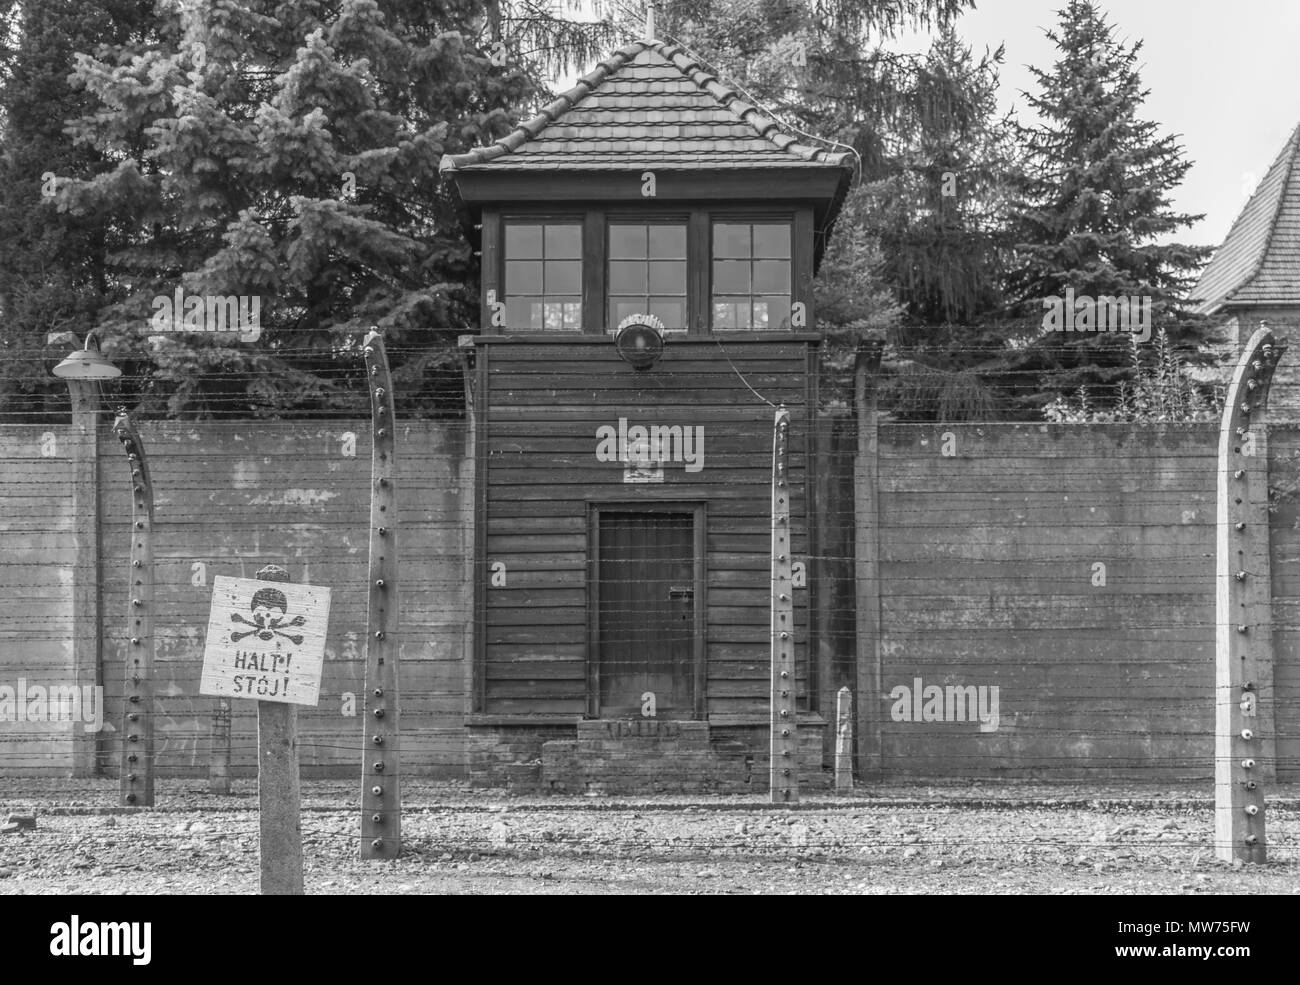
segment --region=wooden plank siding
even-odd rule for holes
[[[662,360],[646,371],[635,371],[618,357],[610,338],[493,339],[479,347],[479,386],[487,389],[480,414],[481,583],[481,627],[476,659],[483,684],[479,711],[487,715],[548,714],[581,717],[588,712],[588,671],[592,660],[589,510],[601,504],[682,504],[683,513],[702,503],[705,523],[705,671],[703,707],[708,715],[766,720],[769,658],[771,445],[774,409],[752,391],[791,410],[792,533],[796,557],[807,555],[809,409],[816,395],[810,367],[816,343],[806,338],[725,339],[669,335]],[[703,426],[703,468],[687,473],[681,462],[665,462],[663,483],[625,484],[623,463],[597,461],[598,428],[618,425],[621,417],[632,425]],[[796,593],[799,682],[805,708],[809,689],[807,591]],[[506,585],[491,587],[489,568],[495,561],[506,564]]]

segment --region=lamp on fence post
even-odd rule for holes
[[[75,554],[72,573],[73,624],[72,655],[74,683],[77,687],[101,685],[101,649],[102,645],[99,586],[98,415],[100,411],[99,382],[120,377],[121,371],[101,355],[95,333],[90,332],[81,346],[75,349],[52,370],[53,374],[67,382],[71,405],[71,433],[68,441],[73,513],[76,518],[72,533]],[[73,730],[73,773],[80,776],[94,775],[98,771],[97,734]],[[48,344],[79,342],[72,332],[50,334]]]
[[[124,408],[114,422],[113,431],[124,447],[130,468],[133,505],[129,578],[128,643],[124,685],[125,706],[121,735],[120,781],[121,803],[126,806],[152,806],[154,802],[154,761],[152,689],[153,641],[153,500],[152,487],[143,446]],[[121,371],[102,355],[94,332],[87,334],[83,347],[72,352],[53,369],[53,374],[69,381],[74,421],[89,438],[91,470],[97,466],[97,430],[94,417],[99,407],[97,383],[122,376]],[[98,612],[94,615],[96,647],[100,636]],[[90,535],[98,540],[97,515]],[[91,489],[97,486],[92,473]],[[86,661],[76,660],[79,669]]]
[[[53,374],[61,378],[85,381],[96,381],[121,377],[121,370],[105,358],[101,353],[97,337],[92,330],[85,338],[83,348],[74,350],[53,369]],[[91,347],[92,340],[95,344],[93,351]]]
[[[86,335],[82,349],[75,349],[52,370],[54,375],[67,381],[71,400],[74,425],[80,423],[89,415],[92,420],[99,407],[97,384],[102,381],[121,377],[121,370],[106,359],[101,353],[96,335],[93,331]]]

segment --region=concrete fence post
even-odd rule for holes
[[[232,708],[230,699],[225,697],[217,697],[211,723],[208,789],[211,794],[228,795],[232,792],[230,769],[231,762]]]
[[[78,689],[102,685],[101,541],[102,537],[98,438],[100,407],[97,382],[68,379],[72,410],[72,424],[69,444],[72,468],[73,536],[75,554],[72,575],[72,665],[74,684]],[[73,726],[72,773],[79,778],[99,773],[99,735]]]
[[[879,442],[876,379],[882,356],[882,347],[864,342],[860,345],[855,366],[855,409],[857,424],[857,444],[854,473],[854,540],[856,599],[856,684],[859,724],[857,731],[858,774],[860,778],[876,774],[882,769],[883,697],[881,635],[881,602],[879,490]]]
[[[360,857],[364,859],[397,859],[401,848],[400,746],[398,604],[397,506],[394,492],[395,472],[395,420],[391,377],[383,337],[374,329],[364,339],[364,353],[372,410],[373,443],[368,583],[368,611],[365,672],[362,806]]]
[[[1229,386],[1219,436],[1217,483],[1215,735],[1215,850],[1220,860],[1259,863],[1266,861],[1264,781],[1271,777],[1273,678],[1271,593],[1269,566],[1268,464],[1263,442],[1266,404],[1274,370],[1284,348],[1266,327],[1259,328],[1245,346]]]
[[[788,452],[789,413],[783,405],[776,411],[773,439],[771,575],[771,678],[769,791],[771,803],[793,803],[799,800],[799,755],[797,735],[796,669],[794,658],[794,631],[789,489],[787,472]]]
[[[155,621],[153,529],[154,525],[154,498],[150,472],[143,445],[129,415],[122,408],[114,422],[113,431],[125,450],[130,469],[132,493],[132,513],[127,623],[128,635],[126,651],[120,770],[120,803],[130,806],[153,806],[155,795],[154,689]]]
[[[849,687],[840,687],[837,698],[836,742],[835,755],[835,785],[837,792],[843,793],[852,792],[853,788],[852,762],[853,758],[853,724],[852,695]]]

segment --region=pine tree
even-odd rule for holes
[[[1002,219],[1001,208],[1005,179],[1014,166],[1014,151],[1005,139],[1005,121],[997,119],[997,70],[1003,51],[977,59],[950,26],[940,32],[918,69],[915,82],[916,104],[924,109],[898,129],[893,173],[881,180],[873,197],[880,203],[875,220],[882,229],[881,244],[888,259],[886,274],[906,304],[909,320],[919,325],[970,324],[1001,307]]]
[[[1087,385],[1094,399],[1105,405],[1118,397],[1118,384],[1133,374],[1123,333],[1098,334],[1040,333],[1045,303],[1072,288],[1077,296],[1150,297],[1154,326],[1166,328],[1181,354],[1194,356],[1208,329],[1179,305],[1209,249],[1158,241],[1202,218],[1174,211],[1169,198],[1191,166],[1175,135],[1160,135],[1158,124],[1140,119],[1139,112],[1149,91],[1142,88],[1137,64],[1143,43],[1124,46],[1093,0],[1071,0],[1061,14],[1060,29],[1046,33],[1062,53],[1050,71],[1033,69],[1039,92],[1025,95],[1040,118],[1036,125],[1019,129],[1027,160],[1011,215],[1017,260],[1007,280],[1011,314],[1020,319],[1018,332],[1036,339],[1009,352],[1000,381],[1023,413]]]
[[[975,4],[972,0],[668,0],[660,8],[659,33],[665,40],[685,42],[697,55],[760,98],[763,103],[810,133],[848,143],[860,153],[868,180],[878,177],[877,167],[888,158],[890,141],[897,127],[930,111],[934,94],[916,87],[918,58],[890,51],[890,44],[906,27],[944,27]]]
[[[72,333],[78,340],[95,325],[96,313],[115,290],[106,269],[105,244],[114,216],[92,211],[74,219],[58,215],[54,200],[58,177],[86,177],[106,167],[106,156],[92,147],[76,146],[63,129],[64,121],[87,111],[93,101],[68,83],[76,52],[148,34],[153,0],[109,0],[89,7],[74,0],[49,0],[23,4],[7,0],[0,2],[0,418],[17,421],[48,418],[67,411],[67,387],[48,372],[54,361],[68,354],[68,341],[47,345],[49,337]]]
[[[1005,182],[1017,167],[1017,153],[1007,137],[1010,127],[997,114],[998,66],[1002,50],[976,58],[950,26],[941,30],[918,68],[914,87],[919,111],[898,127],[892,172],[877,183],[872,193],[876,208],[868,222],[878,230],[885,263],[882,273],[904,305],[905,316],[893,335],[894,343],[883,390],[883,401],[900,420],[984,419],[994,414],[998,397],[984,382],[979,370],[1001,343],[996,323],[1003,307],[1002,280],[1008,249]]]
[[[975,56],[957,37],[953,22],[970,3],[888,1],[820,4],[802,0],[679,0],[666,5],[662,38],[681,41],[783,119],[811,134],[850,146],[859,154],[858,184],[838,222],[832,244],[843,238],[872,263],[855,262],[856,296],[867,301],[859,318],[830,323],[819,301],[819,324],[835,337],[826,350],[824,393],[836,393],[852,385],[842,372],[852,365],[853,342],[842,329],[849,322],[872,323],[872,333],[887,335],[885,403],[910,419],[986,414],[994,399],[974,369],[1002,339],[989,334],[985,322],[1002,311],[1002,264],[1006,253],[1004,181],[1016,164],[1004,124],[996,118],[997,69],[1002,51]],[[920,56],[890,50],[900,30],[910,26],[936,30],[931,50]],[[840,279],[831,249],[820,279]],[[891,292],[896,300],[882,320],[879,293]]]
[[[442,154],[485,144],[509,131],[518,115],[542,95],[536,82],[545,59],[564,61],[565,51],[521,52],[510,28],[515,8],[496,9],[468,0],[250,0],[187,0],[180,9],[160,8],[165,24],[159,44],[125,44],[101,57],[80,56],[75,76],[100,105],[71,125],[76,138],[114,158],[114,168],[60,190],[60,206],[74,217],[109,208],[128,208],[133,221],[114,228],[110,272],[124,285],[123,299],[98,313],[111,358],[129,366],[140,389],[133,399],[151,409],[184,416],[278,416],[365,412],[357,344],[371,324],[385,331],[400,408],[407,413],[458,414],[462,396],[455,339],[477,326],[477,266],[456,205],[436,171]],[[260,298],[261,335],[255,342],[224,335],[166,332],[164,303],[179,287],[185,296]]]
[[[826,340],[821,349],[822,378],[821,393],[823,407],[835,414],[847,414],[852,407],[854,365],[859,348],[865,343],[880,347],[899,323],[903,311],[882,275],[885,262],[878,240],[867,230],[863,217],[869,206],[866,188],[858,188],[848,195],[814,283],[814,296],[818,330]]]

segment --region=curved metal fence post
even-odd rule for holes
[[[143,445],[127,412],[122,408],[115,419],[112,430],[125,449],[131,473],[132,507],[127,653],[124,671],[124,707],[121,736],[120,781],[121,803],[126,806],[154,806],[154,739],[153,670],[155,647],[154,637],[153,488]]]
[[[1263,451],[1264,411],[1273,374],[1283,350],[1267,328],[1258,329],[1244,348],[1228,391],[1220,432],[1217,484],[1215,734],[1215,849],[1219,859],[1261,863],[1266,859],[1264,803],[1264,716],[1259,702],[1272,703],[1271,687],[1260,688],[1265,675],[1271,683],[1271,589],[1262,573],[1268,570],[1269,529],[1267,505],[1268,463]]]
[[[365,676],[361,859],[398,857],[401,848],[400,729],[398,694],[398,620],[396,524],[397,514],[394,492],[394,405],[391,379],[383,338],[375,329],[363,341],[372,412],[373,448],[368,583],[368,613]]]

